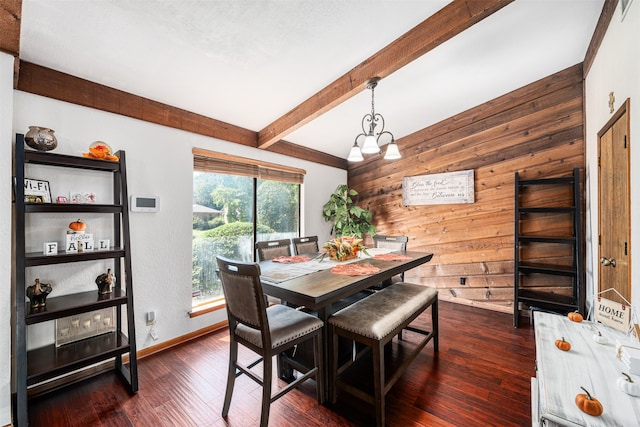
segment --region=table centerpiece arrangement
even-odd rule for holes
[[[335,238],[323,244],[321,254],[321,262],[328,253],[330,259],[336,261],[345,261],[357,258],[359,253],[362,252],[369,256],[363,243],[363,239],[352,236],[344,236]]]

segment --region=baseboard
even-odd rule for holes
[[[139,360],[140,359],[190,341],[227,327],[229,321],[226,320],[189,333],[140,350],[136,352]]]

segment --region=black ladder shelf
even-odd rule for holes
[[[28,404],[29,388],[102,362],[108,362],[120,375],[131,393],[138,392],[138,383],[129,228],[127,183],[124,151],[118,151],[119,161],[107,161],[53,153],[25,150],[24,135],[17,133],[15,149],[15,264],[15,378],[16,390],[14,423],[19,427],[28,425]],[[41,252],[32,253],[26,252],[26,240],[29,224],[38,224],[38,213],[91,213],[108,215],[113,221],[113,234],[112,247],[106,250],[69,253],[62,251],[55,255],[45,255]],[[60,168],[61,173],[69,173],[74,168],[106,174],[105,178],[112,182],[113,199],[112,204],[66,204],[25,202],[24,191],[25,168],[27,164]],[[25,297],[27,270],[32,267],[44,265],[86,263],[97,260],[112,260],[116,281],[112,293],[100,295],[94,284],[88,284],[88,291],[51,297],[47,299],[45,309],[31,310],[30,304]],[[82,314],[111,307],[115,307],[114,331],[58,346],[52,344],[33,349],[27,349],[27,338],[28,326],[44,322]],[[103,372],[92,368],[88,374]],[[31,221],[26,221],[28,214]]]
[[[519,172],[515,173],[514,282],[514,327],[518,327],[521,303],[532,309],[540,309],[564,313],[577,310],[584,313],[584,271],[581,204],[580,169],[575,167],[571,176],[539,179],[520,179]],[[560,235],[554,235],[552,224],[547,227],[549,235],[541,235],[523,232],[523,220],[542,214],[565,214],[571,216],[571,230],[566,230]],[[557,206],[532,206],[523,201],[523,194],[552,186],[565,186],[571,190],[571,204]],[[571,266],[566,263],[555,263],[523,258],[523,249],[533,244],[546,245],[564,245],[570,248],[571,256]],[[559,292],[552,286],[534,290],[523,286],[523,277],[532,274],[569,277],[571,281],[571,293]]]

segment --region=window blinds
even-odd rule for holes
[[[193,149],[195,171],[218,173],[251,177],[260,179],[271,180],[298,184],[302,184],[306,170],[294,168],[284,166],[241,157],[199,149]]]

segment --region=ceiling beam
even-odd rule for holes
[[[583,63],[583,78],[586,78],[600,46],[603,40],[607,30],[618,4],[618,0],[605,0],[600,16],[590,42]]]
[[[22,0],[0,0],[0,50],[15,56],[19,55],[20,30],[21,20]]]
[[[364,82],[373,77],[384,78],[487,17],[514,1],[512,0],[455,0],[439,11],[345,74],[263,129],[258,132],[258,148],[266,149],[295,130],[364,90]]]
[[[157,124],[235,143],[255,148],[257,144],[257,132],[161,103],[51,69],[27,62],[20,62],[21,73],[16,88],[22,91],[54,99],[125,116]],[[308,148],[294,145],[285,141],[281,141],[267,150],[299,159],[347,170],[347,160]]]
[[[22,0],[0,0],[0,51],[5,52],[14,56],[14,88],[17,86],[19,65],[20,32],[21,24]]]

